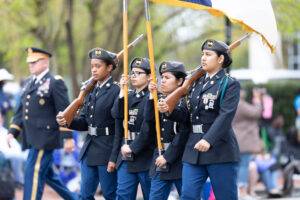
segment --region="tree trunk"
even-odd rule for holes
[[[77,68],[76,55],[74,41],[72,30],[73,22],[73,0],[67,0],[67,19],[65,24],[66,30],[66,35],[67,45],[69,50],[68,57],[69,57],[70,71],[71,78],[73,91],[73,99],[79,92],[79,87],[77,81]]]

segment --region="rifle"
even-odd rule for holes
[[[83,82],[78,97],[72,101],[72,103],[61,113],[59,117],[64,117],[67,123],[67,126],[69,126],[80,108],[81,108],[84,102],[85,97],[93,90],[97,82],[97,81],[92,78],[94,77],[92,77],[87,80],[88,81]],[[132,47],[136,46],[136,44],[140,42],[144,36],[145,35],[141,34],[132,42],[128,45],[128,49],[132,48]],[[124,50],[121,50],[117,55],[115,59],[116,62],[123,56]]]
[[[190,72],[190,75],[187,76],[182,86],[178,88],[169,95],[166,98],[166,102],[169,108],[168,112],[171,113],[174,109],[177,103],[183,96],[187,95],[192,84],[197,80],[206,74],[206,73],[202,68],[201,66]],[[229,45],[229,49],[228,52],[230,52],[241,44],[241,42],[250,36],[250,34],[248,33],[236,41]]]
[[[174,109],[177,103],[180,99],[182,97],[186,95],[189,91],[189,89],[194,82],[198,79],[205,75],[206,72],[201,68],[203,67],[198,67],[190,73],[191,74],[187,76],[182,86],[179,87],[174,91],[166,97],[166,102],[169,108],[168,112],[171,113]]]

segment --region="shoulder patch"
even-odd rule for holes
[[[63,80],[63,77],[59,75],[55,75],[54,78],[56,80]]]

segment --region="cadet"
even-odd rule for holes
[[[117,175],[115,171],[115,163],[109,162],[112,150],[115,131],[115,123],[111,113],[111,110],[120,90],[118,85],[113,82],[111,75],[112,71],[116,68],[116,54],[110,52],[100,48],[93,48],[88,54],[91,65],[91,72],[94,79],[98,81],[97,84],[93,90],[86,98],[80,116],[75,118],[70,125],[69,128],[80,131],[89,131],[80,153],[79,158],[81,161],[81,199],[93,199],[100,180],[100,182],[104,198],[108,200],[115,199],[117,184]],[[60,125],[66,125],[65,119],[59,114],[56,119]]]
[[[206,76],[198,79],[192,87],[189,96],[189,104],[190,116],[192,127],[192,132],[190,133],[183,157],[183,178],[182,195],[181,199],[199,199],[200,193],[207,178],[210,178],[216,199],[232,200],[237,199],[237,170],[239,158],[239,148],[231,124],[236,111],[239,100],[240,83],[225,73],[225,68],[231,64],[232,60],[228,52],[228,47],[225,43],[213,40],[206,40],[202,46],[201,66],[206,72]]]
[[[63,199],[77,199],[77,195],[69,191],[54,172],[52,167],[53,159],[53,150],[61,147],[61,138],[58,124],[56,122],[55,117],[60,110],[64,110],[68,104],[67,88],[61,78],[52,76],[49,72],[49,59],[52,55],[44,50],[36,48],[27,48],[27,62],[29,65],[29,69],[32,76],[26,82],[21,95],[21,101],[18,106],[9,129],[8,142],[10,143],[12,137],[17,137],[22,131],[23,143],[23,148],[28,148],[29,152],[25,167],[24,200],[41,199],[45,183],[52,187]],[[73,139],[69,138],[67,142],[70,148],[74,147]],[[72,137],[69,133],[67,137]]]
[[[148,82],[150,71],[150,66],[148,58],[134,58],[130,65],[131,70],[130,77],[131,86],[134,88],[134,91],[130,91],[128,95],[128,127],[129,139],[128,144],[121,145],[124,131],[123,127],[124,105],[123,90],[121,90],[116,109],[116,136],[114,148],[115,156],[116,154],[118,173],[118,178],[117,199],[130,200],[135,200],[136,198],[138,184],[140,183],[143,194],[145,200],[149,199],[150,185],[149,170],[154,147],[154,140],[148,139],[148,136],[140,133],[142,125],[145,103],[149,95],[148,88]],[[127,83],[126,78],[123,76],[120,82],[122,86]]]
[[[166,102],[162,99],[160,99],[158,106],[161,113],[160,115],[161,135],[161,140],[164,145],[164,150],[163,154],[159,156],[158,149],[154,152],[152,165],[150,171],[151,181],[150,200],[167,200],[174,183],[179,195],[181,195],[181,189],[182,183],[181,179],[182,169],[182,156],[189,132],[189,116],[187,107],[185,102],[182,98],[180,102],[171,113],[176,117],[169,119],[166,112],[168,109]],[[160,91],[163,93],[159,97],[167,96],[183,84],[186,74],[184,65],[182,63],[174,61],[166,61],[160,64],[159,70],[161,81]],[[154,121],[153,102],[151,99],[146,106],[146,113],[153,116],[152,119]],[[156,85],[150,82],[149,88],[151,91],[156,89]],[[167,170],[161,171],[156,170],[163,167],[167,165]],[[176,122],[178,119],[179,114],[180,115],[179,119],[180,123]],[[148,126],[155,126],[155,122]]]

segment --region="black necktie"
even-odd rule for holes
[[[96,86],[95,91],[95,96],[98,96],[100,88],[100,86]]]
[[[36,78],[34,78],[31,80],[30,87],[31,88],[33,88],[35,85]]]
[[[205,84],[210,81],[210,77],[209,76],[205,78],[204,83]]]
[[[211,77],[207,76],[204,81],[203,84],[203,89],[205,87],[210,80],[210,78]]]

